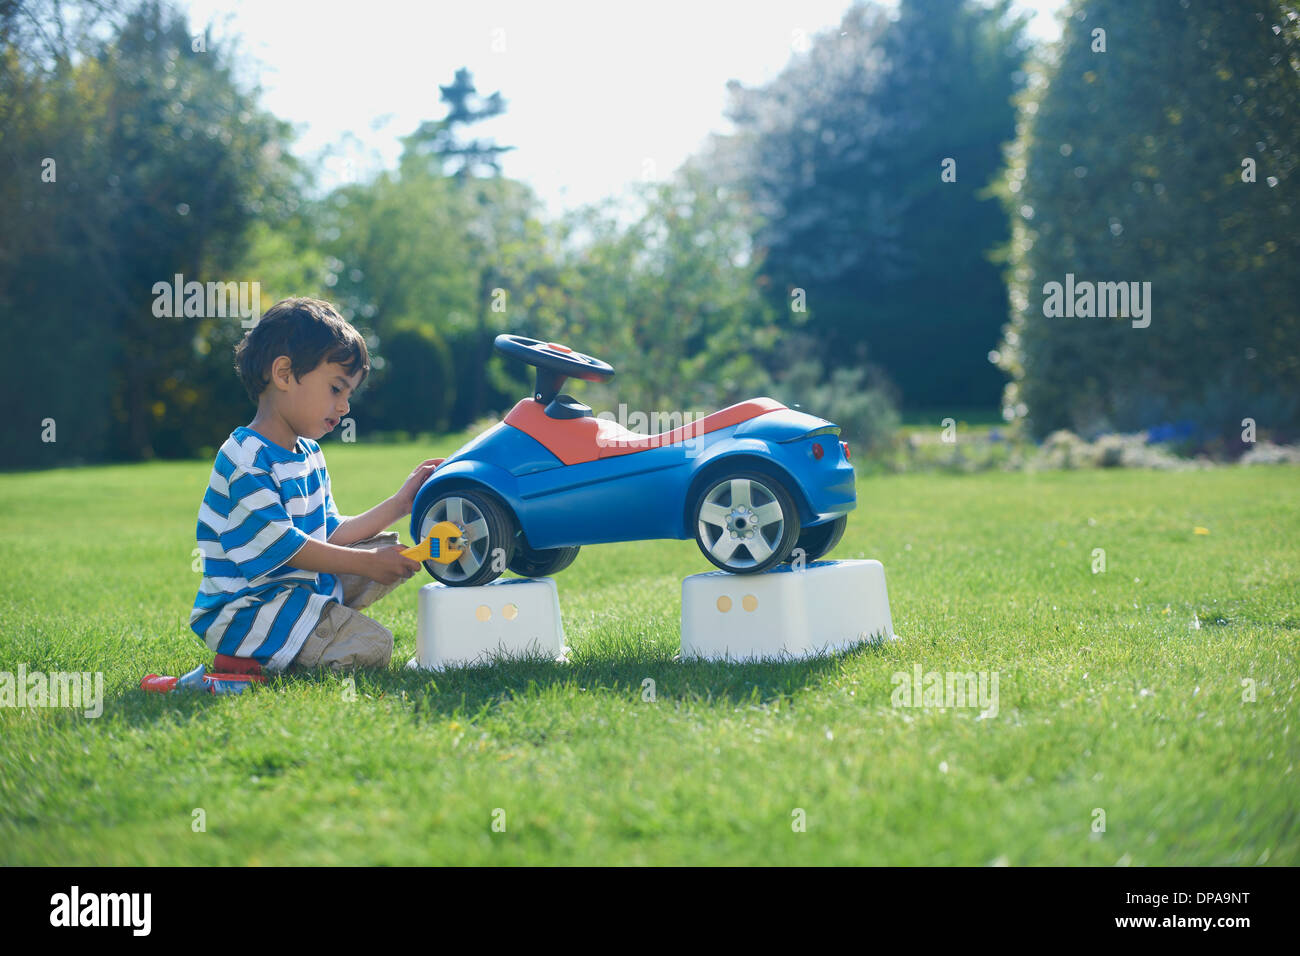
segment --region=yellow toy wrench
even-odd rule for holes
[[[402,555],[410,559],[422,562],[428,560],[441,564],[450,564],[462,555],[463,549],[455,546],[463,544],[460,527],[449,521],[443,521],[434,525],[425,539],[419,544],[403,550]]]

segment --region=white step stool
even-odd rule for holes
[[[432,669],[490,663],[496,657],[517,658],[528,657],[564,660],[567,653],[555,580],[548,577],[535,579],[520,578],[500,579],[489,584],[475,587],[451,587],[438,583],[426,584],[419,591],[416,656],[406,667]]]
[[[841,650],[865,641],[895,640],[882,563],[876,560],[816,561],[799,570],[789,565],[758,574],[741,575],[718,571],[693,575],[682,580],[681,657],[744,660],[806,656]]]

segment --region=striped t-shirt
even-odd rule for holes
[[[333,501],[323,453],[316,442],[300,436],[292,453],[247,427],[237,427],[219,450],[198,515],[197,542],[203,556],[204,573],[190,618],[190,627],[217,653],[253,658],[270,670],[282,670],[292,662],[331,600],[342,602],[342,586],[335,575],[296,569],[289,562],[310,537],[325,542],[342,521]]]

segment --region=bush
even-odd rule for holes
[[[430,326],[410,323],[401,326],[381,340],[378,358],[384,364],[372,372],[373,384],[368,380],[364,389],[368,394],[357,403],[365,418],[379,429],[414,434],[421,432],[445,433],[457,391],[450,348]]]
[[[1182,458],[1163,446],[1149,443],[1145,433],[1102,435],[1092,444],[1067,430],[1058,430],[1046,438],[1036,454],[1028,459],[1027,464],[1034,469],[1056,469],[1130,467],[1175,470],[1204,466],[1206,462]]]
[[[1277,464],[1300,463],[1300,446],[1282,446],[1266,441],[1261,441],[1240,459],[1240,463],[1244,465]]]

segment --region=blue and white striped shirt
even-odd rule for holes
[[[288,563],[310,537],[325,542],[342,521],[330,493],[330,481],[321,447],[314,441],[300,436],[293,452],[288,451],[246,426],[237,427],[219,450],[198,515],[197,541],[204,558],[204,573],[190,618],[190,627],[217,653],[253,658],[271,671],[283,670],[293,661],[331,600],[342,602],[342,586],[335,575],[298,569]]]

